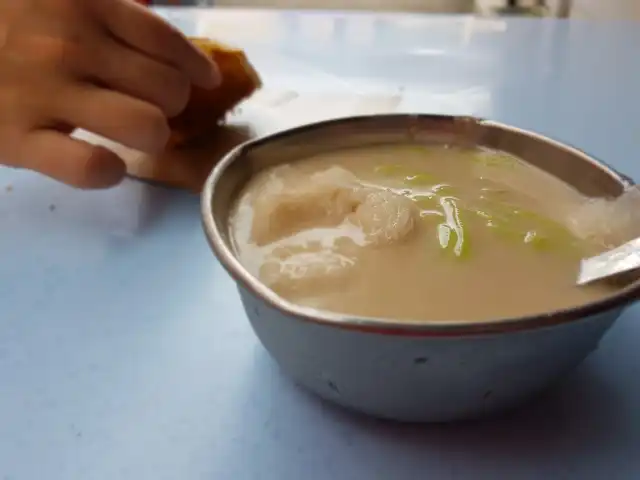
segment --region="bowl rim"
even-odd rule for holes
[[[579,155],[602,169],[626,188],[634,184],[630,178],[601,161],[572,146],[544,135],[503,123],[470,116],[463,116],[413,113],[394,113],[351,116],[311,123],[283,130],[247,141],[228,152],[209,174],[201,194],[201,219],[204,232],[211,249],[219,261],[238,286],[282,313],[300,320],[337,328],[377,334],[425,337],[457,337],[470,335],[507,333],[549,327],[575,321],[617,309],[621,310],[640,297],[640,279],[612,294],[602,299],[573,307],[530,315],[479,321],[469,320],[423,321],[406,321],[380,317],[357,317],[351,315],[319,310],[294,304],[279,296],[253,275],[245,268],[225,241],[215,221],[213,210],[213,199],[216,187],[227,169],[238,158],[255,147],[285,137],[328,126],[383,117],[401,120],[424,119],[473,121],[525,135]]]

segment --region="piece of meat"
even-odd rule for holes
[[[313,297],[323,293],[344,287],[349,278],[348,273],[356,264],[356,259],[328,250],[321,250],[296,253],[281,259],[271,258],[260,268],[260,277],[263,282],[280,295],[291,300]]]
[[[262,179],[253,202],[254,210],[251,235],[254,242],[261,246],[295,234],[307,229],[333,227],[341,224],[346,219],[362,230],[369,245],[382,245],[395,243],[402,240],[412,232],[418,212],[414,203],[406,197],[388,190],[382,190],[363,187],[355,176],[347,170],[335,166],[309,176],[291,167],[285,166]]]
[[[222,78],[219,86],[209,90],[198,87],[192,87],[191,97],[184,111],[169,121],[172,132],[167,148],[177,148],[199,139],[215,129],[218,124],[241,102],[250,96],[262,86],[261,79],[242,50],[225,45],[219,42],[203,38],[191,38],[190,40],[199,48],[206,53],[216,62]]]
[[[357,178],[348,171],[335,166],[325,171],[309,176],[292,169],[281,169],[282,174],[266,179],[259,189],[254,201],[254,211],[252,229],[252,239],[258,245],[264,245],[295,234],[306,229],[312,228],[338,226],[358,206],[359,200]]]
[[[350,217],[351,222],[360,227],[371,245],[386,245],[395,243],[403,239],[412,232],[415,225],[415,217],[417,213],[415,205],[411,200],[403,196],[387,190],[379,190],[368,193],[362,202]]]

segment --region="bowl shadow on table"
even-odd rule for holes
[[[70,232],[78,230],[90,235],[124,237],[136,236],[147,227],[149,218],[155,216],[154,210],[163,194],[148,186],[126,178],[120,185],[106,190],[83,191],[75,189],[56,181],[25,170],[11,186],[11,193],[3,197],[4,207],[10,215],[8,221],[13,217],[20,220],[17,228],[29,231],[36,229],[43,233],[57,230]]]
[[[316,396],[284,377],[282,383],[294,390],[294,401],[302,403],[300,410],[319,409],[323,422],[328,421],[331,429],[341,425],[339,435],[346,429],[360,438],[382,443],[387,447],[393,444],[393,450],[409,456],[414,455],[413,462],[427,464],[429,454],[447,456],[453,461],[462,457],[468,468],[491,465],[493,473],[499,473],[502,465],[506,470],[516,462],[524,469],[559,461],[559,457],[574,458],[589,454],[592,461],[594,456],[606,456],[611,449],[611,438],[619,438],[628,427],[623,411],[622,399],[616,396],[606,377],[599,372],[597,363],[588,361],[560,382],[527,402],[507,411],[477,420],[436,424],[411,424],[373,418],[335,405]],[[263,351],[261,371],[272,368],[279,372],[277,365]],[[484,478],[486,472],[478,472],[477,478]],[[395,457],[390,454],[386,462]],[[288,453],[283,452],[283,462]],[[405,461],[397,457],[398,462]]]

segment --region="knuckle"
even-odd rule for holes
[[[182,32],[168,23],[164,22],[159,26],[161,27],[159,36],[157,37],[162,38],[164,35],[164,41],[167,45],[180,46],[184,45],[188,42]]]
[[[181,112],[187,104],[190,94],[190,81],[188,77],[175,68],[144,54],[117,46],[112,48],[106,48],[103,57],[107,60],[101,63],[101,76],[105,83],[126,94],[153,105],[162,110],[166,116],[171,117]]]
[[[78,59],[80,55],[81,47],[74,41],[61,38],[47,38],[45,37],[33,42],[31,47],[30,56],[40,61],[49,67],[66,71],[73,70],[77,67]]]

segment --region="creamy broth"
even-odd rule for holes
[[[247,269],[286,300],[305,306],[341,313],[417,321],[484,320],[540,313],[593,301],[611,293],[611,285],[574,286],[580,258],[599,252],[603,247],[594,241],[579,240],[564,227],[570,214],[585,200],[578,192],[552,176],[503,153],[438,146],[412,145],[382,145],[335,151],[265,170],[249,181],[237,201],[229,224],[236,254]]]

